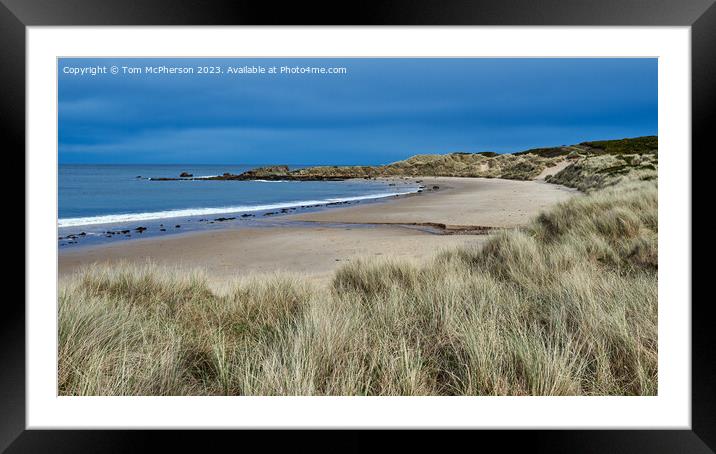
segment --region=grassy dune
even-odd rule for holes
[[[313,167],[294,171],[295,175],[322,174],[330,175],[339,174],[353,176],[352,172],[364,171],[366,173],[358,173],[359,177],[367,176],[376,177],[407,176],[445,176],[502,178],[522,180],[532,179],[544,169],[553,165],[560,159],[556,158],[547,158],[531,154],[526,155],[483,153],[452,153],[448,154],[430,154],[416,155],[404,160],[383,166],[371,167],[354,167],[350,166],[340,167]]]
[[[423,267],[389,260],[353,263],[338,270],[329,287],[316,287],[296,276],[279,275],[266,279],[237,281],[232,289],[221,294],[211,291],[202,275],[187,275],[149,266],[89,270],[61,284],[59,311],[59,394],[67,395],[656,395],[657,389],[657,180],[639,176],[644,169],[632,169],[617,178],[597,180],[586,178],[606,167],[580,160],[582,167],[571,166],[551,179],[581,184],[590,194],[570,200],[542,214],[525,228],[498,233],[482,248],[443,251]],[[628,167],[642,166],[634,160]]]
[[[439,176],[448,177],[475,177],[526,180],[534,179],[545,169],[551,167],[565,159],[576,159],[588,156],[610,156],[616,159],[627,159],[631,156],[650,155],[655,158],[658,150],[658,136],[645,136],[641,137],[587,142],[574,145],[532,149],[514,153],[499,154],[494,152],[458,152],[443,154],[418,154],[406,159],[385,165],[369,166],[314,166],[291,170],[288,165],[277,165],[255,168],[237,175],[229,173],[208,177],[187,178],[202,180],[252,180],[259,179],[309,181],[338,180],[358,178],[411,177]],[[155,181],[170,181],[184,178],[180,176],[151,178]]]
[[[589,155],[577,160],[571,165],[554,175],[546,178],[548,182],[577,188],[582,191],[589,192],[611,186],[617,186],[631,182],[657,181],[658,172],[658,156],[654,154],[630,154],[618,155],[608,154],[606,155]]]

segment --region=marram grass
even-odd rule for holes
[[[210,290],[205,278],[151,266],[120,266],[88,269],[61,284],[59,311],[59,392],[63,395],[653,395],[657,394],[657,182],[636,179],[569,200],[540,215],[528,227],[496,234],[483,248],[446,250],[422,267],[399,261],[354,262],[337,270],[329,287],[314,286],[298,276],[278,275],[269,278],[238,280],[231,289],[220,293]]]

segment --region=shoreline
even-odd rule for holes
[[[122,213],[92,216],[63,218],[58,220],[58,228],[62,229],[125,225],[134,222],[168,221],[205,216],[213,216],[235,214],[254,213],[274,210],[308,208],[348,203],[364,203],[408,195],[420,191],[419,187],[414,187],[416,183],[403,180],[407,186],[413,183],[410,187],[410,191],[377,193],[371,193],[363,195],[338,197],[315,200],[302,200],[268,203],[256,205],[217,207],[179,208],[160,211],[132,213]],[[393,180],[381,178],[372,180],[387,183],[394,187]],[[96,222],[102,219],[111,219],[104,222]],[[354,179],[354,181],[361,181],[364,179]]]
[[[420,180],[425,187],[440,186],[434,190],[389,197],[368,203],[342,207],[330,207],[306,213],[289,214],[258,220],[248,227],[226,226],[210,229],[61,249],[58,255],[59,278],[67,277],[82,267],[94,264],[114,264],[122,262],[141,264],[151,262],[162,266],[204,270],[213,283],[220,284],[242,276],[279,272],[298,273],[319,281],[326,281],[340,265],[351,261],[377,257],[403,259],[419,262],[429,259],[440,249],[482,244],[492,229],[514,228],[525,224],[542,209],[571,197],[579,191],[534,180],[524,181],[478,178],[444,177],[410,177],[411,181]]]

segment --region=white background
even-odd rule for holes
[[[690,162],[691,152],[690,27],[653,28],[649,27],[334,27],[328,28],[282,27],[29,27],[27,33],[27,247],[27,425],[28,429],[67,427],[183,427],[206,428],[237,427],[392,427],[577,428],[588,427],[621,428],[690,428]],[[554,57],[659,57],[659,395],[655,397],[58,397],[56,360],[57,248],[56,233],[57,147],[57,57],[163,56],[292,57]]]

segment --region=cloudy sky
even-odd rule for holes
[[[485,151],[508,152],[594,140],[657,134],[657,59],[62,59],[58,61],[59,153],[60,163],[357,164],[389,163],[419,153],[443,153],[457,151]],[[65,68],[140,66],[183,67],[220,66],[223,74],[120,74],[75,75]],[[241,68],[245,65],[267,67],[277,66],[346,67],[346,74],[226,74],[227,67]]]

